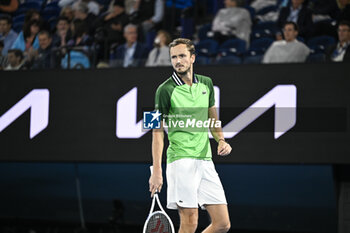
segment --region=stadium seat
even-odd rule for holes
[[[270,5],[272,6],[267,6],[263,8],[256,12],[256,16],[259,15],[264,15],[270,12],[273,12],[278,11],[278,6],[276,5]]]
[[[216,62],[216,64],[224,65],[235,64],[240,64],[242,63],[242,59],[240,57],[232,55],[228,55],[230,56],[219,57]]]
[[[259,39],[252,41],[249,50],[245,53],[248,55],[257,55],[264,54],[265,52],[273,42],[274,40],[270,38],[263,38]]]
[[[263,55],[254,55],[252,56],[245,56],[243,60],[243,64],[260,64],[263,58]]]
[[[243,61],[244,64],[257,64],[261,63],[263,56],[266,51],[270,46],[273,42],[273,39],[267,38],[260,38],[262,39],[258,39],[251,42],[250,49],[245,53]]]
[[[198,55],[208,57],[212,57],[216,55],[217,53],[218,46],[218,42],[215,42],[217,41],[210,39],[206,39],[208,40],[201,41],[197,44],[195,46],[196,50]]]
[[[198,55],[200,56],[196,56],[195,63],[197,65],[208,65],[210,63],[210,59],[209,57]]]
[[[44,19],[48,21],[50,18],[54,17],[58,17],[60,12],[60,8],[58,7],[46,7],[42,10],[41,15]]]
[[[250,6],[245,6],[244,9],[245,7],[246,11],[247,9],[250,14],[252,22],[254,22],[256,13],[254,8],[253,8]]]
[[[35,2],[31,1],[32,2],[25,2],[19,5],[18,9],[14,12],[14,15],[18,15],[25,14],[28,10],[33,9],[35,9],[39,11],[41,10],[41,4],[39,2]]]
[[[256,40],[256,39],[268,37],[269,38],[274,38],[276,33],[278,30],[277,24],[274,22],[264,22],[254,25],[251,35],[251,40]]]
[[[202,41],[206,39],[209,39],[208,34],[209,31],[210,33],[212,26],[212,24],[210,23],[206,24],[205,24],[200,27],[198,31],[198,37],[200,41]]]
[[[181,27],[181,37],[184,38],[192,39],[193,33],[194,35],[194,18],[189,18],[185,17],[180,19]]]
[[[13,24],[19,23],[19,22],[23,23],[25,18],[25,14],[20,14],[22,15],[18,15],[12,18],[14,19],[12,20]]]
[[[232,56],[232,55],[236,56],[240,56],[244,54],[246,50],[246,43],[244,40],[238,39],[231,39],[226,41],[219,47],[218,51],[219,53],[222,57],[227,56]]]
[[[309,63],[321,63],[326,61],[326,58],[324,53],[318,53],[316,54],[310,54],[307,59],[306,62]]]
[[[25,22],[15,22],[17,23],[13,23],[12,28],[15,32],[19,33],[22,29],[23,27],[23,23]]]
[[[317,36],[319,37],[314,37],[310,39],[309,40],[307,43],[308,47],[311,49],[311,53],[315,54],[320,53],[324,53],[325,49],[329,46],[336,43],[336,41],[333,37],[329,36]]]

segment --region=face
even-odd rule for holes
[[[68,31],[69,27],[69,26],[68,22],[64,20],[60,20],[57,24],[56,28],[57,28],[58,31]]]
[[[180,44],[174,47],[171,47],[170,52],[171,62],[173,67],[177,73],[181,75],[185,75],[188,71],[189,72],[195,60],[195,55],[193,54],[191,55],[187,48],[188,47],[184,44]]]
[[[8,24],[7,20],[0,20],[0,33],[5,34],[10,31],[11,27],[11,24]]]
[[[79,19],[84,20],[87,16],[87,14],[83,12],[79,11],[75,10],[77,11],[74,11],[74,15],[75,19]]]
[[[292,0],[292,5],[295,7],[299,7],[301,5],[303,5],[301,4],[305,1],[303,0]]]
[[[338,37],[340,42],[345,42],[350,41],[350,28],[346,25],[339,25],[338,30]]]
[[[224,3],[226,8],[234,7],[238,6],[237,5],[236,1],[232,0],[225,0]]]
[[[124,10],[125,9],[117,5],[115,6],[113,6],[113,13],[117,15],[121,14]]]
[[[35,25],[31,25],[30,30],[32,35],[34,35],[38,33],[39,31],[39,27],[38,26],[34,24]]]
[[[39,44],[40,48],[44,50],[45,49],[50,46],[51,42],[51,38],[46,35],[47,34],[43,34],[38,36]]]
[[[74,14],[73,10],[69,8],[65,8],[62,14],[62,15],[66,17],[70,20],[72,20],[74,16]]]
[[[20,58],[15,56],[15,53],[11,52],[9,53],[8,54],[8,60],[9,64],[13,67],[19,65],[20,62]]]
[[[30,19],[31,20],[40,20],[40,14],[36,13],[33,13],[33,14]]]
[[[298,34],[299,33],[295,30],[293,25],[292,24],[289,24],[285,25],[285,26],[283,30],[284,37],[287,42],[291,42],[291,41],[295,40]]]
[[[137,29],[134,27],[130,27],[124,32],[124,36],[127,42],[130,43],[135,43],[137,40],[138,35],[137,33]]]

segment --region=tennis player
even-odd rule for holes
[[[223,156],[230,154],[231,146],[224,140],[221,125],[213,124],[219,122],[214,104],[214,91],[212,80],[208,77],[192,73],[195,60],[195,47],[191,40],[180,38],[175,40],[169,45],[171,61],[174,71],[171,77],[158,87],[155,99],[156,108],[161,114],[167,124],[169,144],[167,151],[167,209],[178,209],[180,217],[180,226],[179,233],[194,233],[197,227],[198,217],[198,206],[208,211],[212,223],[202,232],[207,233],[226,233],[230,227],[230,222],[225,194],[220,180],[213,163],[211,149],[209,141],[208,128],[200,130],[202,123],[197,124],[198,121],[212,120],[209,126],[211,133],[218,144],[217,154]],[[161,191],[163,183],[161,162],[164,143],[164,127],[163,122],[160,129],[153,129],[152,151],[153,163],[153,172],[149,181],[150,191],[153,195],[157,190]],[[183,119],[183,123],[173,123]],[[190,124],[186,128],[186,122]],[[188,117],[188,122],[184,118]]]

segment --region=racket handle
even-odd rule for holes
[[[150,170],[152,176],[153,173],[153,166],[150,166]],[[158,189],[157,189],[155,193],[154,194],[154,195],[158,195],[159,194]]]

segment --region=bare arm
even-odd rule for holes
[[[230,154],[232,149],[230,145],[225,141],[223,133],[221,127],[210,127],[211,134],[218,143],[217,154],[220,155],[224,156]],[[216,122],[218,119],[216,108],[217,107],[213,106],[209,108],[209,113],[208,111],[209,118],[214,118]]]
[[[162,169],[161,165],[162,163],[162,156],[164,145],[164,132],[162,122],[161,124],[161,128],[159,129],[153,129],[152,136],[152,148],[153,168],[153,172],[149,180],[149,191],[151,192],[151,196],[153,196],[156,191],[160,192],[163,184]]]

